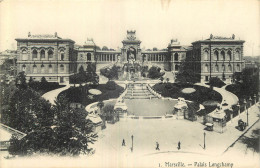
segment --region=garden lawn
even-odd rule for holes
[[[203,102],[208,101],[216,101],[221,104],[222,98],[221,94],[209,88],[201,86],[191,84],[173,83],[158,83],[153,86],[153,88],[156,92],[160,93],[163,97],[170,97],[176,99],[179,97],[182,97],[186,99],[187,100],[189,100],[199,104],[203,104]],[[216,108],[212,108],[212,105],[208,106],[206,104],[205,108],[206,114],[207,114],[213,111]],[[191,88],[195,89],[195,91],[191,93],[183,93],[182,90],[186,88]]]
[[[111,90],[106,87],[106,84],[99,84],[97,87],[85,85],[87,86],[73,87],[71,87],[68,89],[60,93],[59,96],[64,95],[69,99],[69,102],[74,103],[80,103],[85,106],[94,102],[106,100],[114,98],[118,98],[122,92],[123,92],[124,88],[116,84],[115,87],[115,89]],[[91,89],[97,89],[101,91],[103,93],[100,95],[92,95],[88,93],[88,89],[89,91]]]

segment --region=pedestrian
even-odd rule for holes
[[[181,148],[181,144],[179,140],[178,145],[178,150],[182,149]]]
[[[123,138],[122,145],[123,146],[125,146],[125,140]]]
[[[156,141],[156,150],[160,150],[159,145],[158,141],[157,143]]]

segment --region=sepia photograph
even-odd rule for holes
[[[128,168],[133,167],[166,168],[259,168],[260,114],[259,96],[260,56],[260,0],[104,0],[0,0],[0,168],[107,168]]]

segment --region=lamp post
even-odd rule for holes
[[[239,101],[237,105],[238,109],[238,113],[240,119],[240,106]]]
[[[247,127],[249,125],[248,122],[248,108],[246,107],[247,103],[246,99],[244,99],[245,109],[247,112]]]
[[[206,142],[205,141],[206,133],[204,131],[204,151],[206,148]]]
[[[131,136],[132,142],[131,152],[133,152],[133,140],[134,136],[133,135]]]
[[[251,96],[250,98],[249,96],[249,107],[251,107],[252,103],[251,105],[252,100]]]

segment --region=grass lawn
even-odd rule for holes
[[[93,86],[89,86],[71,87],[68,89],[60,93],[59,96],[64,95],[68,98],[70,102],[80,103],[85,106],[94,102],[106,100],[114,98],[118,98],[122,92],[123,92],[124,88],[118,85],[115,85],[115,89],[113,90],[108,89],[106,86],[106,84],[99,84],[99,85],[95,87]],[[101,91],[103,93],[100,95],[93,96],[87,92],[87,91],[91,89],[97,89]]]
[[[215,91],[205,87],[201,86],[194,85],[190,84],[170,83],[159,83],[153,86],[154,91],[155,90],[163,96],[165,97],[169,97],[177,99],[178,97],[182,97],[188,100],[195,102],[195,103],[204,104],[205,101],[214,101],[220,103],[221,103],[222,99],[222,98],[221,94]],[[188,93],[183,93],[182,90],[186,88],[191,88],[195,89],[195,91],[191,93],[187,94]],[[205,105],[205,108],[206,114],[210,113],[212,110],[212,105],[209,106]],[[214,107],[213,111],[215,109]]]

